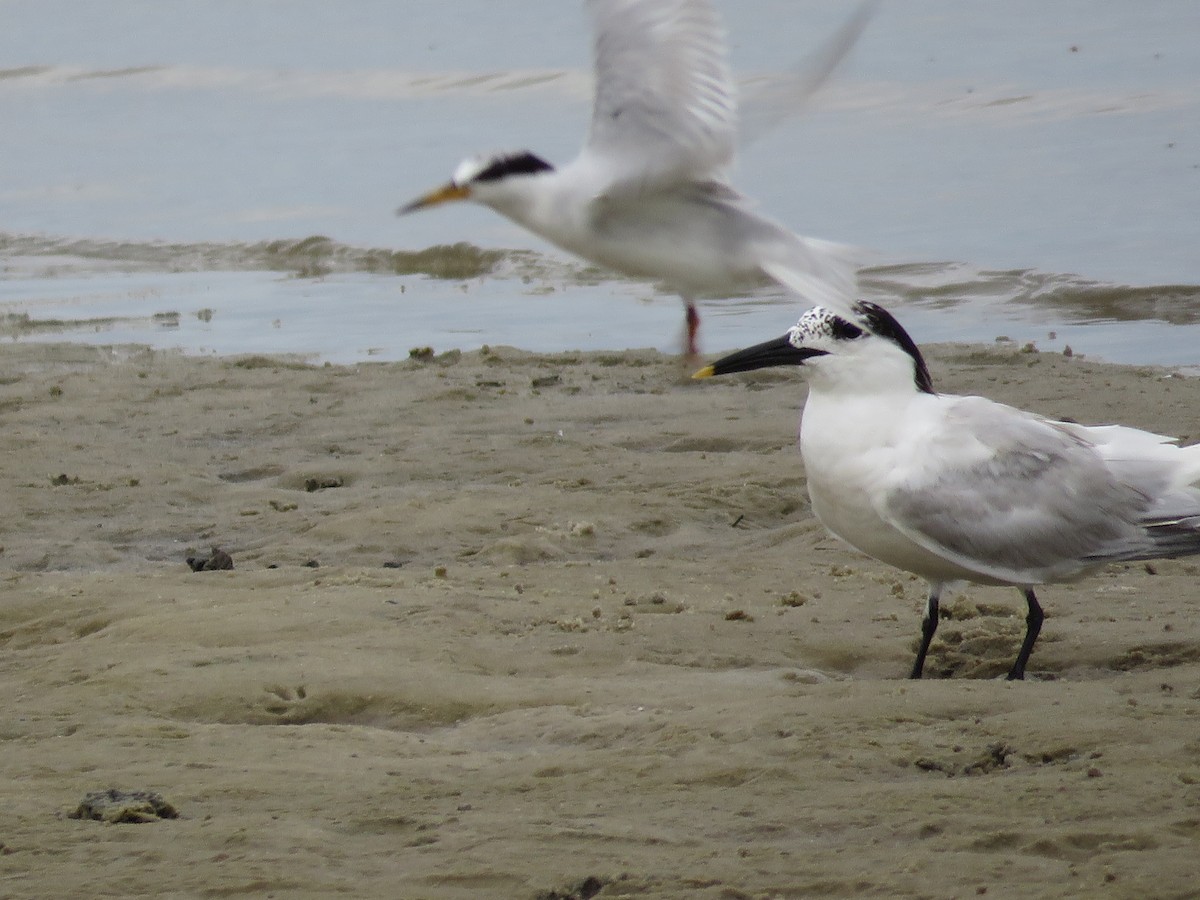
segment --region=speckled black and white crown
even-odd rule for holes
[[[855,340],[869,334],[891,341],[907,353],[914,360],[914,378],[917,388],[926,393],[934,393],[931,377],[926,363],[916,343],[890,312],[883,307],[870,301],[861,300],[854,303],[848,316],[820,306],[808,310],[788,333],[789,342],[795,347],[801,347]]]

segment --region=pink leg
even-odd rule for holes
[[[686,352],[689,357],[696,357],[699,355],[699,351],[697,338],[700,324],[700,317],[693,303],[689,300],[685,299],[686,309],[686,326],[687,330],[686,347]]]

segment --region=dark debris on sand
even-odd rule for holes
[[[536,896],[536,900],[588,900],[598,895],[604,886],[604,881],[594,876],[588,876],[573,886],[561,889],[555,889],[539,892]]]
[[[130,823],[139,824],[177,818],[179,814],[175,807],[156,792],[142,791],[121,791],[114,788],[102,791],[88,792],[74,812],[67,815],[73,819],[95,820],[112,823]]]
[[[210,557],[187,557],[186,562],[193,572],[221,570],[232,570],[234,566],[232,558],[228,553],[217,547],[213,547]]]

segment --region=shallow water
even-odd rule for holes
[[[548,0],[522,5],[519,19],[503,4],[289,2],[282,4],[112,2],[101,9],[53,0],[8,0],[0,33],[0,160],[0,310],[9,339],[136,340],[206,352],[297,352],[337,361],[404,356],[410,348],[513,344],[532,349],[676,347],[681,318],[676,298],[577,264],[484,209],[452,208],[397,220],[394,207],[444,178],[470,152],[526,146],[557,162],[575,153],[588,116],[588,34],[579,5]],[[801,232],[852,243],[871,254],[863,290],[894,309],[919,341],[1010,339],[1124,362],[1200,363],[1200,216],[1200,58],[1191,46],[1200,28],[1200,7],[1189,0],[962,5],[946,0],[884,3],[856,50],[807,111],[746,150],[735,181],[767,211]],[[724,2],[738,75],[747,83],[789,66],[841,23],[845,3]],[[771,295],[706,305],[704,347],[719,351],[780,333],[801,306]],[[503,252],[496,267],[456,268],[474,249],[437,250],[405,269],[385,256],[463,242]],[[328,235],[333,244],[299,245],[312,235]]]

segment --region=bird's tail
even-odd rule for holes
[[[1059,427],[1092,444],[1105,460],[1117,468],[1125,466],[1158,466],[1165,474],[1165,489],[1169,491],[1196,491],[1200,496],[1200,443],[1181,447],[1175,438],[1122,425],[1086,426],[1070,423],[1057,423]]]
[[[812,95],[823,85],[855,45],[879,5],[879,0],[864,0],[841,27],[820,48],[802,60],[789,72],[768,79],[742,91],[739,103],[739,145],[744,148],[770,132],[783,121],[805,108]]]
[[[1193,515],[1144,523],[1152,545],[1145,553],[1130,559],[1148,559],[1171,558],[1200,554],[1200,507],[1193,506],[1198,511]]]
[[[1184,447],[1171,447],[1177,452],[1178,460],[1173,481],[1173,490],[1159,501],[1151,511],[1147,520],[1143,522],[1148,535],[1154,543],[1158,557],[1173,557],[1200,554],[1200,443]]]
[[[1071,423],[1057,423],[1058,427],[1076,435],[1094,446],[1114,473],[1128,484],[1136,485],[1154,500],[1139,519],[1140,536],[1121,549],[1103,554],[1105,561],[1162,559],[1200,554],[1200,443],[1181,448],[1173,438],[1125,426],[1084,426]]]

